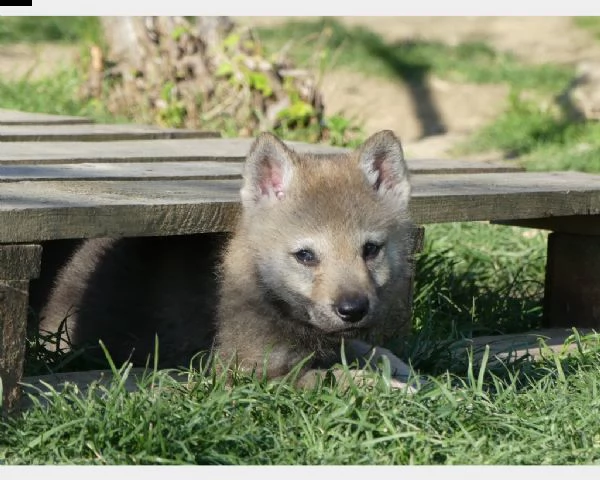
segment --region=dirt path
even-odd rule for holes
[[[341,112],[361,120],[367,133],[389,128],[397,132],[404,141],[407,154],[412,157],[447,157],[455,144],[498,115],[505,106],[508,90],[504,85],[479,85],[450,82],[433,77],[428,80],[427,85],[412,89],[403,82],[366,76],[360,73],[334,70],[325,76],[322,87],[327,113]],[[450,44],[477,40],[484,41],[499,51],[509,51],[526,61],[534,63],[554,62],[561,63],[575,63],[588,59],[600,59],[600,43],[588,32],[576,27],[570,17],[419,17],[339,17],[340,21],[350,25],[360,25],[371,29],[390,42],[409,39],[437,40]],[[49,74],[58,66],[73,61],[78,52],[77,48],[52,45],[18,46],[0,46],[0,77],[18,79],[28,72],[35,77]],[[270,25],[285,22],[289,17],[236,17],[237,22],[251,26]]]
[[[46,44],[33,45],[27,44],[16,44],[12,45],[0,45],[0,78],[11,80],[18,80],[28,76],[31,78],[38,78],[50,75],[58,69],[71,64],[75,61],[79,53],[79,47],[68,45]]]
[[[323,86],[326,108],[331,112],[342,111],[364,120],[365,130],[369,133],[385,128],[391,128],[402,137],[408,155],[414,157],[450,157],[452,147],[503,111],[509,90],[502,85],[457,84],[432,77],[424,89],[428,94],[427,103],[436,110],[437,118],[431,118],[431,108],[424,110],[423,91],[412,91],[403,82],[364,76],[360,73],[332,71],[325,77]],[[545,63],[550,62],[574,64],[587,59],[600,58],[600,43],[588,32],[575,26],[570,17],[437,17],[433,19],[429,17],[337,17],[340,21],[348,25],[366,27],[376,32],[389,42],[413,39],[438,41],[453,45],[468,41],[482,41],[499,51],[510,52],[522,60],[532,63]],[[262,26],[286,22],[290,17],[241,17],[237,20],[247,25]],[[443,125],[443,131],[436,135],[436,124]],[[493,158],[494,153],[484,155]]]
[[[433,40],[453,45],[468,41],[484,41],[498,51],[509,51],[524,60],[534,63],[544,63],[548,62],[571,63],[600,56],[600,43],[587,31],[575,26],[571,17],[400,17],[337,17],[337,19],[347,25],[363,26],[372,30],[390,42],[412,39]],[[271,25],[286,22],[290,17],[235,17],[246,25]],[[315,17],[295,17],[309,20]]]

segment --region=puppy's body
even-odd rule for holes
[[[226,361],[235,358],[242,367],[262,369],[266,357],[266,373],[271,379],[286,374],[300,361],[312,354],[304,378],[312,378],[312,369],[328,367],[340,360],[340,346],[344,338],[348,360],[365,355],[365,345],[354,338],[378,329],[395,317],[395,325],[408,327],[408,314],[404,293],[408,291],[411,224],[407,214],[410,186],[400,144],[391,132],[379,132],[352,154],[329,157],[296,154],[271,134],[260,135],[247,157],[242,191],[242,216],[220,259],[220,247],[224,242],[220,234],[175,238],[100,239],[87,241],[62,271],[46,309],[42,313],[42,329],[54,331],[70,311],[67,325],[71,342],[78,344],[103,340],[117,363],[130,359],[142,365],[153,352],[155,333],[159,338],[159,363],[163,366],[185,365],[194,353],[216,346],[215,353]],[[405,365],[385,351],[394,367],[406,370]]]
[[[50,300],[42,313],[41,330],[57,332],[66,317],[66,341],[75,345],[89,344],[89,354],[103,358],[104,354],[98,346],[98,340],[102,339],[116,363],[120,364],[130,358],[133,363],[143,365],[154,351],[156,335],[159,339],[159,364],[164,367],[185,365],[196,352],[211,349],[214,333],[214,319],[216,311],[217,281],[215,267],[227,236],[223,233],[192,236],[109,239],[105,238],[89,240],[83,244],[60,273]]]

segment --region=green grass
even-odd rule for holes
[[[581,350],[567,360],[550,355],[543,361],[523,363],[518,370],[508,369],[499,375],[473,367],[460,377],[448,374],[435,377],[415,395],[389,389],[384,378],[374,386],[342,388],[326,384],[312,390],[298,391],[285,382],[265,382],[241,374],[231,389],[218,377],[205,377],[191,371],[188,386],[179,385],[163,372],[151,374],[140,383],[145,386],[140,392],[127,393],[122,385],[127,372],[122,371],[108,388],[94,387],[84,394],[71,388],[61,393],[50,393],[44,403],[0,424],[0,462],[7,464],[110,464],[349,465],[464,464],[528,465],[535,464],[588,464],[600,462],[600,416],[596,414],[600,403],[600,345],[597,338],[579,341]]]
[[[372,75],[377,75],[409,81],[421,81],[428,74],[433,74],[459,82],[490,83],[505,83],[515,88],[554,91],[563,87],[569,82],[573,74],[572,69],[549,64],[537,66],[527,65],[519,61],[512,55],[496,52],[483,42],[472,42],[451,46],[438,42],[416,40],[412,41],[388,43],[379,35],[364,27],[348,27],[333,19],[328,18],[317,21],[292,21],[280,26],[256,29],[267,50],[277,51],[289,43],[291,55],[299,62],[329,68],[346,68]]]
[[[522,161],[529,170],[571,170],[594,173],[600,173],[600,125],[592,123],[588,123],[581,126],[572,137],[568,138],[563,144],[555,144],[551,143],[541,146],[530,154],[524,157]]]
[[[408,355],[420,373],[429,375],[430,383],[414,397],[388,388],[384,376],[374,388],[356,387],[347,391],[327,384],[315,391],[296,391],[287,384],[266,383],[242,374],[231,391],[219,379],[192,372],[192,389],[177,385],[165,373],[158,373],[152,381],[160,387],[127,394],[119,381],[103,391],[100,386],[85,394],[71,390],[50,396],[49,400],[0,425],[0,460],[9,464],[61,463],[99,464],[487,464],[588,463],[600,460],[594,432],[600,421],[588,406],[597,404],[598,371],[600,367],[600,345],[595,337],[581,343],[581,351],[569,359],[551,356],[537,363],[525,358],[504,366],[497,364],[487,367],[452,349],[452,341],[476,333],[523,331],[539,326],[544,264],[545,234],[524,229],[475,223],[428,225],[425,248],[418,261],[415,303],[415,334],[408,342]]]
[[[414,334],[402,345],[391,343],[390,347],[403,351],[416,367],[425,369],[429,373],[442,373],[447,370],[458,372],[465,368],[464,360],[458,361],[455,350],[456,340],[479,335],[518,333],[540,327],[545,265],[546,234],[540,231],[479,223],[427,225],[424,250],[417,258],[413,312]]]
[[[526,293],[540,295],[543,286],[547,235],[544,231],[497,225],[491,225],[485,222],[471,222],[430,225],[426,226],[426,239],[423,251],[419,256],[417,264],[417,291],[428,292],[432,289],[442,292],[456,303],[458,293],[463,296],[462,304],[471,304],[472,297],[487,297],[482,294],[494,291],[497,296],[507,298],[518,293],[522,296]],[[486,316],[490,324],[497,324],[497,318],[493,311],[487,311]],[[518,318],[518,323],[517,328],[523,328],[522,319]],[[517,284],[522,287],[520,292],[513,291]],[[480,317],[484,313],[478,309],[477,313]]]
[[[587,122],[570,119],[563,111],[542,108],[538,102],[520,99],[518,94],[513,94],[506,111],[495,120],[477,132],[468,142],[457,149],[458,154],[496,149],[502,151],[507,158],[517,158],[528,170],[575,170],[587,172],[600,172],[600,125],[596,122]]]
[[[575,24],[580,27],[588,30],[592,33],[600,40],[600,17],[594,16],[589,16],[587,17],[575,17],[574,20]]]
[[[30,79],[26,78],[16,81],[0,81],[0,108],[13,109],[25,111],[67,115],[77,115],[88,116],[99,122],[113,123],[127,121],[123,118],[116,118],[110,114],[104,103],[100,100],[83,100],[78,97],[78,92],[83,79],[78,69],[61,70],[51,77],[39,79]]]
[[[98,42],[101,37],[101,27],[98,17],[78,17],[74,16],[64,17],[33,16],[29,17],[17,17],[1,16],[0,21],[0,43],[27,43],[50,42],[70,43],[83,41]]]

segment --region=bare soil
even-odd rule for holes
[[[393,129],[403,140],[408,155],[416,158],[452,156],[451,149],[475,130],[492,120],[505,108],[508,90],[504,85],[457,84],[432,77],[419,89],[412,89],[403,82],[366,76],[359,73],[343,71],[333,71],[324,78],[323,90],[326,108],[331,112],[343,111],[364,121],[365,131],[369,133],[385,128]],[[600,58],[600,43],[587,31],[577,27],[569,17],[339,17],[339,21],[352,26],[363,26],[377,33],[390,42],[414,39],[438,41],[453,45],[468,41],[482,41],[499,51],[510,52],[524,61],[536,64],[543,63],[573,64]],[[291,17],[237,17],[238,22],[252,26],[273,25],[287,21]],[[484,155],[491,159],[496,155],[492,152]]]

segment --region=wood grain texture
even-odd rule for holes
[[[42,249],[41,245],[0,245],[0,280],[28,280],[37,278],[40,272]]]
[[[119,124],[74,124],[70,125],[58,124],[50,125],[6,125],[0,126],[0,142],[63,141],[101,141],[155,139],[196,138],[212,138],[221,136],[217,132],[177,129],[167,129],[149,125]]]
[[[551,233],[548,238],[548,245],[545,292],[544,301],[544,322],[547,327],[575,327],[600,329],[600,236],[592,235],[576,235],[561,233]]]
[[[218,161],[210,160],[202,161],[132,162],[47,164],[0,164],[0,182],[56,180],[160,180],[179,179],[183,180],[196,179],[230,179],[241,178],[244,162],[240,159],[236,161]],[[473,164],[469,162],[454,162],[449,166],[444,165],[445,161],[425,160],[408,160],[408,167],[412,174],[425,174],[459,172],[464,173],[480,173],[486,171],[499,173],[506,171],[505,167],[488,164]]]
[[[0,164],[45,163],[55,163],[124,162],[177,161],[237,161],[244,160],[254,139],[248,138],[204,138],[202,139],[184,139],[122,140],[118,142],[83,142],[67,141],[45,142],[10,142],[2,145],[0,152]],[[300,142],[285,142],[300,152],[323,153],[337,153],[347,151],[341,148]]]
[[[0,125],[56,125],[61,124],[66,125],[87,124],[94,123],[92,119],[85,117],[76,116],[54,115],[49,114],[25,112],[6,109],[0,109]]]
[[[117,142],[12,142],[4,144],[0,150],[0,165],[94,163],[171,162],[175,163],[188,162],[213,161],[231,162],[244,160],[254,139],[246,138],[225,139],[219,138],[202,139],[141,140],[135,141],[124,140]],[[416,174],[435,173],[455,173],[510,172],[523,171],[521,167],[509,162],[481,162],[445,159],[407,159],[410,171]],[[347,149],[325,145],[298,142],[285,142],[300,152],[320,154],[329,154],[344,153]]]
[[[600,235],[600,215],[573,215],[571,216],[527,219],[523,220],[515,220],[497,221],[492,223],[548,230],[556,232],[587,235]]]
[[[411,213],[417,222],[426,223],[453,222],[458,221],[523,219],[562,216],[600,214],[600,175],[585,174],[577,172],[550,172],[544,173],[524,172],[499,174],[495,173],[464,175],[455,174],[414,176],[412,180],[414,193],[411,202]]]
[[[114,235],[163,235],[231,230],[239,208],[239,180],[212,180],[123,181],[14,182],[0,183],[0,242],[7,243]],[[413,177],[413,195],[410,208],[414,221],[420,224],[459,221],[520,219],[575,215],[600,214],[600,176],[573,172],[533,173],[418,175]]]
[[[200,162],[192,161],[188,162],[149,162],[127,163],[85,163],[34,165],[0,165],[0,182],[11,182],[27,180],[35,181],[52,180],[164,180],[174,179],[185,180],[194,179],[198,180],[207,179],[241,179],[243,165],[242,161],[232,162],[226,162],[204,161]]]
[[[481,362],[485,351],[485,347],[489,346],[488,364],[495,364],[500,361],[505,362],[520,358],[526,355],[530,356],[534,359],[541,359],[549,350],[558,353],[577,352],[577,342],[569,342],[565,348],[566,340],[573,335],[573,330],[569,328],[549,328],[524,333],[480,336],[472,338],[465,338],[457,341],[449,347],[458,355],[465,354],[472,352],[473,361],[477,364]],[[592,329],[577,329],[582,336],[593,333]]]
[[[19,397],[18,383],[21,379],[23,371],[25,350],[25,339],[27,322],[28,294],[29,279],[38,274],[41,260],[41,247],[37,245],[0,245],[0,376],[2,380],[3,394],[2,411],[10,410],[16,403]]]

